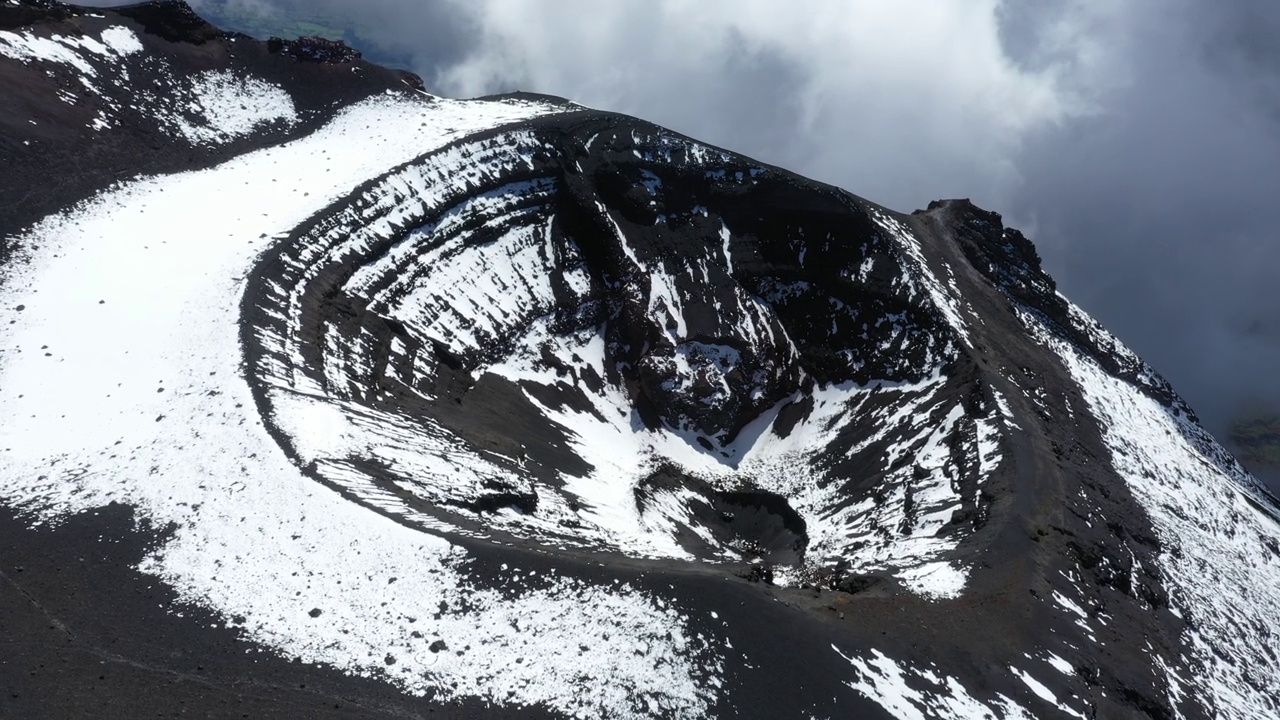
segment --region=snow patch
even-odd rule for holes
[[[899,572],[898,576],[908,588],[917,594],[932,599],[954,599],[960,596],[967,581],[967,573],[948,562],[934,562],[907,569]]]
[[[1009,670],[1034,694],[1045,702],[1056,707],[1068,715],[1083,720],[1088,720],[1087,716],[1059,702],[1056,696],[1048,687],[1041,683],[1025,671],[1011,666]]]
[[[122,26],[113,26],[103,31],[101,35],[102,43],[117,55],[124,56],[143,51],[144,47],[135,33],[131,30]]]
[[[192,100],[185,109],[187,113],[171,115],[171,122],[192,144],[221,144],[250,134],[263,125],[278,122],[291,125],[297,121],[298,115],[291,96],[280,86],[252,77],[241,77],[226,71],[209,71],[196,76],[191,81]],[[187,112],[196,120],[188,119]]]
[[[854,667],[857,677],[846,685],[879,705],[898,720],[1033,720],[1034,716],[1010,698],[997,694],[993,699],[984,701],[974,696],[956,678],[898,663],[880,651],[873,649],[869,658],[850,656],[832,644],[832,649]]]
[[[28,30],[20,33],[9,31],[0,31],[0,55],[27,63],[33,60],[71,66],[85,76],[94,77],[99,73],[92,63],[98,61],[94,58],[109,60],[121,58],[142,50],[141,42],[133,31],[121,26],[113,26],[103,31],[99,40],[89,36],[71,37],[56,34],[47,38],[37,36]]]

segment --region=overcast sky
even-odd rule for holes
[[[439,95],[464,96],[519,89],[562,95],[587,105],[634,114],[705,140],[832,183],[907,212],[939,197],[971,197],[1034,239],[1061,288],[1167,376],[1220,436],[1232,415],[1247,409],[1280,409],[1280,235],[1274,212],[1280,197],[1280,3],[1275,0],[896,0],[610,0],[191,0],[196,9],[213,14],[236,5],[357,15],[377,53],[403,58]]]

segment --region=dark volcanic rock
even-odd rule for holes
[[[293,40],[272,36],[268,41],[268,50],[273,53],[282,53],[290,56],[299,61],[340,64],[350,63],[361,58],[361,53],[339,40],[331,40],[319,37],[304,37]]]

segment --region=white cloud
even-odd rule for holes
[[[967,195],[999,203],[1018,181],[1013,158],[1027,134],[1091,110],[1087,91],[1095,81],[1103,46],[1095,21],[1104,11],[1078,1],[1043,34],[1052,51],[1033,63],[1016,61],[1007,54],[1001,35],[1001,3],[996,0],[908,0],[892,3],[863,0],[815,0],[801,3],[713,0],[626,0],[606,4],[581,0],[485,0],[475,6],[481,35],[470,55],[438,76],[444,93],[464,95],[519,88],[562,94],[587,105],[636,115],[842,186],[900,209],[910,209],[940,195]]]

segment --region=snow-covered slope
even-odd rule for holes
[[[24,210],[7,217],[0,294],[0,499],[37,525],[55,526],[115,502],[169,532],[138,566],[269,653],[384,682],[406,694],[399,708],[577,717],[1273,717],[1279,713],[1280,543],[1277,503],[1208,436],[1160,376],[1057,293],[1026,238],[962,200],[906,215],[635,120],[543,97],[441,100],[374,68],[332,98],[314,88],[330,71],[208,29],[173,2],[103,16],[54,4],[10,1],[0,7],[0,91],[38,108],[77,105],[63,85],[98,89],[91,116],[52,114],[50,134],[32,138],[56,167],[97,133],[123,158],[146,130],[189,149],[174,167],[107,186],[111,173],[86,172],[80,186],[57,185],[14,152],[6,193],[50,193],[59,204],[94,195],[30,224]]]

